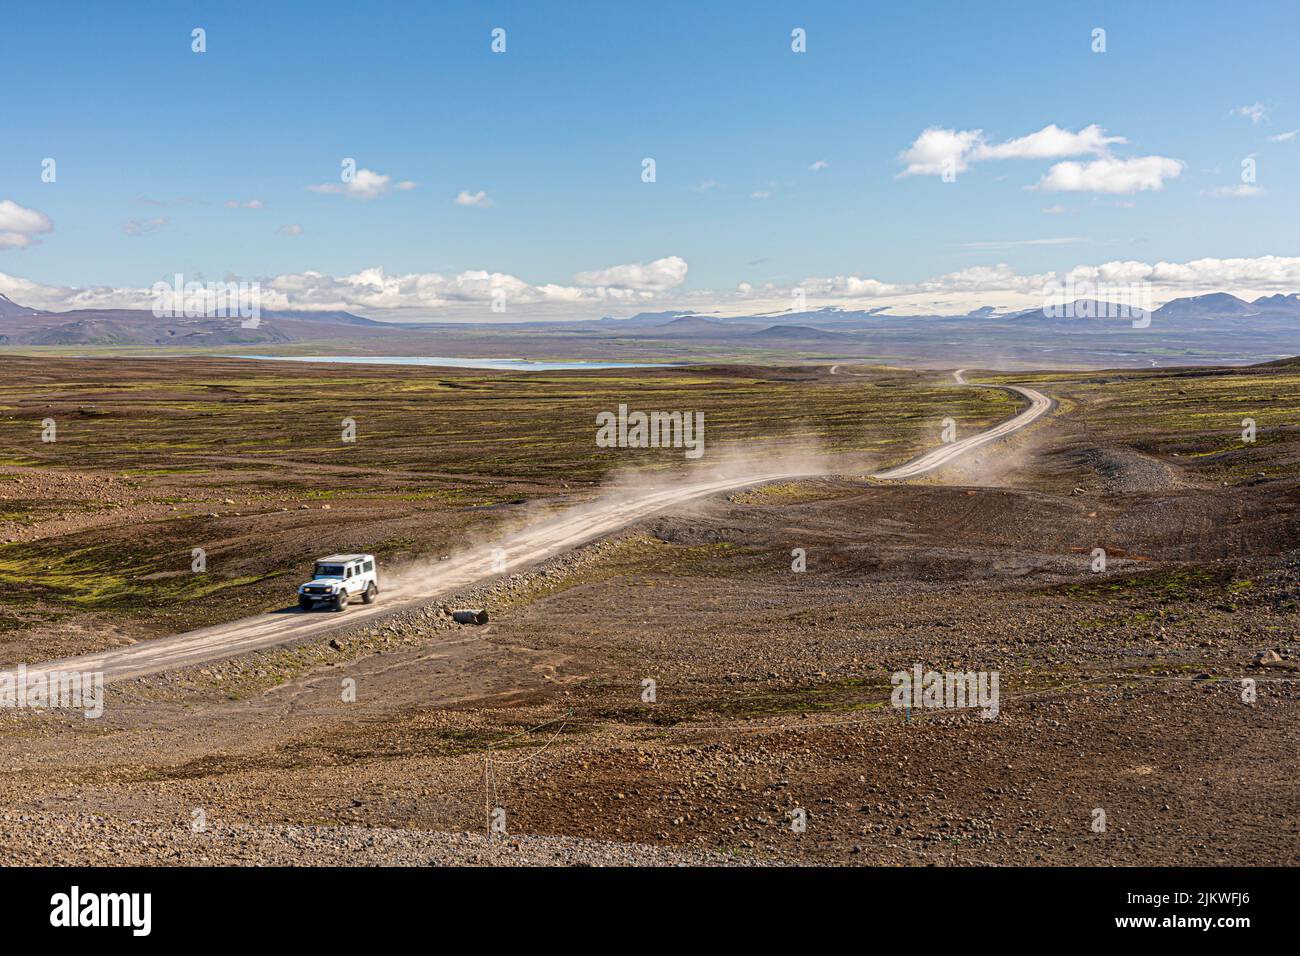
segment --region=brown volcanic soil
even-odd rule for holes
[[[229,359],[0,359],[0,662],[39,661],[282,608],[316,556],[332,552],[373,552],[385,569],[450,553],[526,516],[586,497],[626,468],[665,474],[686,464],[681,449],[597,449],[595,413],[627,403],[632,409],[699,410],[707,416],[706,448],[767,449],[773,441],[818,445],[862,471],[878,463],[904,461],[935,439],[943,417],[954,417],[966,433],[1013,414],[1014,404],[1004,392],[953,388],[942,374],[883,369],[854,381],[816,369],[707,368],[508,373],[420,367],[274,363]],[[207,572],[190,571],[194,548],[206,551]],[[56,442],[40,440],[46,419],[56,422]],[[343,419],[355,421],[356,441],[343,442]]]
[[[317,643],[111,687],[102,720],[17,712],[0,714],[0,862],[87,862],[546,863],[800,862],[842,864],[1294,864],[1300,857],[1300,675],[1297,432],[1270,426],[1267,441],[1242,449],[1219,429],[1162,406],[1190,384],[1119,383],[1147,393],[1147,418],[1101,400],[1100,386],[1063,378],[1047,389],[1063,400],[1060,414],[955,475],[916,486],[879,486],[845,477],[767,486],[683,509],[461,598],[492,610],[486,627],[452,625],[432,605]],[[926,669],[998,670],[1002,700],[996,720],[968,711],[901,714],[889,706],[890,673],[921,663]],[[1300,407],[1300,387],[1282,374],[1253,380],[1254,391]],[[490,806],[504,808],[507,836],[482,839]],[[1109,553],[1104,574],[1088,570],[1094,547]],[[791,571],[791,548],[807,549],[807,572]],[[788,813],[806,810],[807,832],[793,833]],[[356,702],[340,700],[344,679],[356,680]],[[1257,700],[1242,701],[1242,679],[1256,681]],[[1212,387],[1241,389],[1257,372]],[[1096,809],[1106,812],[1106,832],[1092,830]],[[643,701],[644,680],[655,680],[655,702]],[[199,809],[208,829],[190,828]]]

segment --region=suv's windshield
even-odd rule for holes
[[[325,564],[318,563],[315,567],[315,577],[343,577],[345,568],[341,565]]]

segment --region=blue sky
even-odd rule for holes
[[[1258,292],[1300,289],[1297,238],[1300,138],[1277,139],[1300,127],[1300,5],[1292,3],[513,3],[23,3],[7,8],[0,55],[11,78],[0,157],[0,263],[0,291],[48,305],[87,301],[87,288],[114,302],[171,275],[268,279],[314,272],[337,280],[379,267],[389,281],[281,283],[309,304],[347,304],[361,311],[450,316],[483,299],[475,270],[508,277],[522,305],[549,284],[561,289],[547,300],[554,314],[624,314],[642,307],[732,308],[741,282],[757,306],[817,277],[828,301],[853,277],[890,286],[886,297],[852,295],[844,304],[914,303],[925,281],[1004,263],[1015,276],[1037,276],[1110,262],[1173,263],[1278,257],[1263,264],[1206,268],[1167,287],[1185,292],[1206,281]],[[901,157],[925,130],[979,131],[987,148],[1054,126],[1073,135],[1093,125],[1127,141],[1089,152],[969,161],[950,183],[932,174],[904,175]],[[1178,164],[1178,173],[1138,191],[1036,188],[1059,162],[1083,165],[1109,157],[1120,163],[1153,156]],[[385,194],[366,199],[307,187],[338,183],[342,158],[389,179]],[[1013,302],[1018,283],[975,275],[940,286],[956,307],[971,298]],[[506,29],[506,53],[490,52],[491,29]],[[192,28],[207,30],[207,52],[191,52]],[[791,51],[793,28],[807,30],[807,53]],[[1241,183],[1241,161],[1253,155],[1257,181]],[[41,182],[43,158],[57,160],[57,181]],[[641,182],[642,158],[655,158],[656,182]],[[1106,53],[1091,52],[1095,27],[1106,29]],[[485,203],[458,205],[456,196],[482,193]]]

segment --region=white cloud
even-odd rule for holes
[[[467,207],[473,207],[488,208],[493,205],[492,201],[488,196],[486,192],[481,190],[472,194],[463,190],[459,192],[454,201],[456,205]]]
[[[685,259],[674,256],[645,263],[624,264],[576,275],[571,284],[548,283],[533,285],[508,273],[469,269],[453,275],[426,272],[392,276],[378,266],[347,275],[333,276],[313,271],[247,279],[259,282],[262,309],[347,309],[399,319],[430,315],[491,320],[491,313],[485,309],[499,292],[504,292],[511,314],[519,307],[531,307],[566,319],[615,306],[634,308],[658,302],[685,281],[688,268]],[[153,289],[103,286],[84,288],[43,285],[0,272],[0,290],[20,304],[57,311],[72,309],[151,309]],[[280,228],[282,234],[295,235],[295,225]],[[239,281],[242,277],[228,276],[227,281]]]
[[[170,224],[170,220],[166,217],[157,217],[146,220],[132,219],[123,224],[123,232],[128,236],[135,237],[153,232]]]
[[[391,275],[377,267],[338,277],[312,271],[259,279],[262,309],[346,309],[379,318],[400,319],[420,318],[494,320],[489,305],[498,290],[505,293],[509,318],[575,318],[676,308],[735,315],[788,310],[792,288],[769,284],[743,283],[730,293],[682,289],[688,264],[677,256],[642,264],[626,264],[576,275],[571,284],[532,284],[508,273],[469,269],[456,274],[422,273]],[[1122,287],[1143,283],[1156,303],[1178,296],[1226,290],[1249,300],[1268,293],[1300,291],[1300,257],[1263,256],[1231,259],[1205,258],[1182,263],[1118,260],[1056,272],[1020,274],[1008,263],[975,266],[917,281],[893,282],[872,276],[846,275],[807,278],[800,284],[812,308],[839,305],[854,309],[876,308],[898,313],[965,312],[977,307],[1040,308],[1049,292],[1065,284]],[[76,288],[44,285],[0,273],[0,291],[22,305],[53,310],[81,308],[151,308],[152,289],[107,287]]]
[[[659,259],[646,264],[627,264],[596,271],[582,272],[574,276],[576,286],[587,287],[650,291],[662,291],[676,287],[685,281],[688,269],[688,263],[678,255]]]
[[[341,194],[354,199],[368,200],[378,198],[388,194],[391,189],[404,191],[416,188],[416,183],[408,180],[401,181],[394,184],[390,175],[378,173],[366,168],[356,169],[350,182],[331,183],[306,186],[309,190],[322,193]]]
[[[1226,290],[1250,299],[1265,292],[1300,290],[1300,257],[1263,256],[1254,258],[1204,258],[1184,263],[1128,261],[1117,260],[1096,265],[1080,265],[1063,273],[1019,274],[1009,265],[977,266],[914,283],[894,284],[855,276],[806,279],[801,285],[810,297],[914,300],[918,297],[951,296],[954,302],[975,304],[1032,305],[1050,288],[1068,282],[1076,286],[1086,283],[1116,287],[1147,283],[1156,299]],[[780,290],[771,289],[778,300]]]
[[[1076,133],[1051,124],[1036,132],[992,146],[982,145],[977,148],[973,158],[979,160],[1023,159],[1048,159],[1090,154],[1099,155],[1106,153],[1110,144],[1124,144],[1128,142],[1123,136],[1108,137],[1100,126],[1093,124]]]
[[[812,277],[799,284],[812,308],[836,306],[852,309],[883,309],[895,314],[962,313],[984,306],[1009,309],[1036,308],[1067,284],[1076,288],[1131,289],[1140,283],[1155,304],[1180,296],[1226,291],[1250,300],[1263,294],[1300,289],[1300,257],[1265,256],[1252,259],[1202,259],[1184,263],[1116,261],[1095,265],[1079,265],[1068,271],[1021,275],[1005,262],[990,266],[977,266],[915,282],[898,283],[862,276]],[[718,315],[741,315],[787,309],[792,290],[769,284],[756,288],[747,284],[728,301],[711,301],[707,307]]]
[[[224,204],[226,208],[258,210],[265,208],[262,200],[258,199],[252,199],[248,200],[227,200]]]
[[[707,192],[712,190],[718,186],[717,180],[710,178],[699,182],[695,188],[695,191],[702,192]]]
[[[817,172],[827,168],[829,164],[823,160],[817,160],[808,167],[808,171]]]
[[[1107,157],[1084,163],[1070,161],[1054,164],[1034,188],[1055,191],[1104,193],[1109,194],[1129,194],[1145,190],[1162,190],[1166,180],[1177,178],[1185,167],[1181,161],[1159,156],[1146,156],[1121,159]]]
[[[1044,214],[1057,215],[1064,214],[1070,211],[1068,208],[1062,205],[1057,204],[1052,206],[1046,207],[1041,210]]]
[[[875,279],[852,276],[837,276],[825,278],[814,277],[807,279],[799,285],[809,297],[838,298],[869,298],[886,297],[900,294],[904,287],[883,282]]]
[[[1268,113],[1268,108],[1258,101],[1252,104],[1235,107],[1231,112],[1231,115],[1239,116],[1250,120],[1254,126],[1267,119]]]
[[[1297,135],[1300,134],[1300,129],[1274,135],[1267,137],[1270,142],[1290,142],[1296,139]]]
[[[657,296],[684,281],[687,264],[677,256],[645,264],[622,265],[574,276],[574,285],[548,284],[534,285],[507,273],[470,269],[451,276],[437,273],[417,273],[393,276],[376,266],[341,278],[313,272],[278,276],[262,280],[263,308],[319,308],[401,312],[415,310],[431,311],[473,305],[473,314],[483,317],[478,307],[491,301],[498,292],[502,292],[510,306],[557,306],[583,304],[598,307],[605,303],[652,301]]]
[[[2,200],[0,204],[0,249],[26,248],[41,241],[36,237],[53,231],[53,223],[44,213],[21,206],[11,200]]]
[[[1147,281],[1158,287],[1181,291],[1288,290],[1300,289],[1300,257],[1263,256],[1254,258],[1205,258],[1181,264],[1162,262],[1151,264],[1140,262],[1110,262],[1097,267],[1076,267],[1074,273],[1099,275],[1107,282],[1116,282],[1122,277],[1130,281]]]
[[[956,174],[966,171],[973,163],[1014,159],[1057,159],[1070,156],[1093,156],[1097,158],[1084,162],[1070,160],[1053,165],[1035,188],[1062,191],[1081,191],[1120,194],[1162,189],[1166,180],[1177,178],[1185,165],[1181,161],[1157,156],[1120,159],[1109,154],[1111,145],[1128,143],[1125,137],[1108,135],[1105,129],[1094,123],[1076,132],[1051,124],[1033,133],[994,144],[987,143],[983,130],[958,130],[932,127],[924,131],[898,158],[907,165],[898,176]],[[1050,211],[1065,211],[1060,207],[1051,207]]]
[[[294,237],[302,235],[304,231],[302,225],[294,223],[282,226],[277,230],[277,234],[281,235]]]
[[[769,190],[756,190],[750,194],[750,198],[760,200],[770,199],[773,195],[773,192]]]
[[[1051,124],[1036,132],[996,144],[987,143],[982,129],[960,130],[931,127],[922,132],[910,147],[899,155],[899,160],[908,164],[898,176],[919,175],[942,175],[946,170],[955,173],[964,172],[972,162],[1014,159],[1048,159],[1091,154],[1104,155],[1111,144],[1122,144],[1128,142],[1124,137],[1108,136],[1102,127],[1092,124],[1077,132]]]
[[[899,160],[908,164],[898,177],[913,175],[941,175],[948,170],[957,173],[967,170],[966,156],[983,140],[983,130],[959,131],[934,127],[923,131],[909,148],[899,154]]]
[[[1209,195],[1219,198],[1247,198],[1262,195],[1264,190],[1256,184],[1238,184],[1236,185],[1216,188],[1210,191]]]

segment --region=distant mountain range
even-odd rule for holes
[[[772,351],[784,352],[793,361],[852,359],[920,364],[961,363],[1027,367],[1062,365],[1097,367],[1267,361],[1300,353],[1300,293],[1268,295],[1250,302],[1225,292],[1171,300],[1152,312],[1149,323],[1135,323],[1113,303],[1079,299],[1064,309],[1001,312],[986,306],[965,315],[895,315],[878,308],[855,310],[836,307],[729,317],[685,311],[661,311],[592,321],[412,324],[380,322],[345,311],[267,310],[255,327],[243,328],[237,318],[160,318],[145,310],[82,310],[50,312],[23,306],[0,294],[0,346],[158,347],[181,350],[290,346],[296,353],[533,357],[561,355],[612,360],[770,361]]]
[[[17,318],[24,317],[37,316],[43,314],[40,310],[36,310],[21,306],[15,303],[4,294],[0,294],[0,319]]]
[[[63,312],[50,312],[24,307],[0,293],[0,345],[51,346],[155,346],[184,348],[229,345],[283,344],[319,338],[322,326],[344,326],[375,329],[391,329],[391,325],[342,311],[263,310],[256,327],[243,328],[238,319],[219,317],[158,317],[146,310],[74,310]]]
[[[642,313],[626,319],[604,318],[601,322],[628,325],[655,325],[659,328],[704,333],[744,324],[753,326],[757,319],[778,323],[797,323],[814,328],[821,326],[860,325],[869,321],[932,319],[943,322],[982,320],[990,322],[1061,321],[1130,321],[1131,316],[1121,310],[1122,303],[1078,299],[1052,314],[1041,308],[1002,313],[991,307],[981,307],[963,316],[889,313],[881,309],[855,310],[834,307],[798,312],[767,313],[733,318],[713,317],[690,312]],[[1225,319],[1258,316],[1300,318],[1300,293],[1277,294],[1248,301],[1228,293],[1211,294],[1173,299],[1151,312],[1153,319]]]

